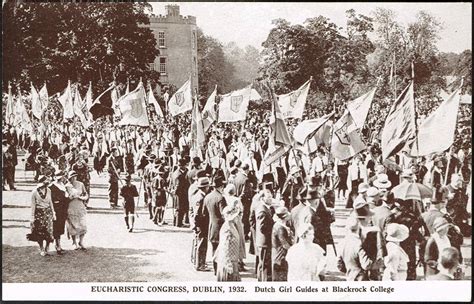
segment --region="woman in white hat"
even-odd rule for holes
[[[425,278],[436,274],[439,272],[438,268],[438,264],[440,256],[440,252],[447,248],[451,247],[451,243],[447,235],[449,228],[453,226],[452,224],[447,221],[444,217],[438,217],[433,224],[433,229],[434,231],[426,243],[424,259],[425,263]]]
[[[288,281],[320,281],[319,274],[324,271],[326,263],[326,259],[324,256],[324,250],[317,244],[313,243],[314,235],[314,229],[312,225],[308,223],[304,223],[299,225],[296,232],[298,238],[298,242],[289,248],[286,256],[286,260],[288,264]]]
[[[31,202],[31,233],[27,234],[27,239],[38,243],[40,248],[40,254],[44,256],[48,255],[49,244],[53,241],[53,220],[55,220],[55,214],[51,197],[51,193],[48,187],[49,181],[46,176],[39,176],[38,180],[38,184],[32,193]],[[45,246],[42,245],[45,241]]]
[[[393,223],[387,224],[386,248],[388,254],[384,257],[385,269],[382,279],[384,281],[391,281],[406,280],[408,267],[409,257],[405,251],[399,246],[401,242],[408,238],[409,234],[409,229],[405,225]]]
[[[217,264],[217,273],[216,271],[217,281],[241,281],[239,271],[240,249],[241,239],[236,223],[239,219],[239,209],[234,206],[226,206],[223,210],[223,215],[225,221],[221,228],[219,235],[219,244],[217,248],[213,259]]]
[[[68,210],[67,225],[68,236],[69,234],[72,238],[73,244],[75,246],[75,250],[86,250],[83,245],[83,241],[86,231],[87,233],[86,220],[86,204],[88,197],[86,189],[83,183],[77,181],[77,173],[74,171],[70,171],[68,175],[69,184],[65,185],[70,199]],[[79,242],[77,243],[77,238],[79,238]]]

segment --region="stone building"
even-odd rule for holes
[[[170,84],[174,85],[178,88],[186,82],[191,75],[191,80],[193,89],[198,87],[197,41],[197,32],[196,17],[192,16],[184,16],[180,15],[180,9],[178,5],[166,5],[166,15],[154,15],[150,17],[150,28],[153,32],[156,38],[160,54],[155,60],[153,64],[153,69],[160,72],[160,81],[164,84]]]

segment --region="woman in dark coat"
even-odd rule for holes
[[[66,189],[65,184],[67,181],[63,171],[58,171],[55,175],[56,180],[50,186],[51,195],[51,199],[53,203],[53,207],[56,214],[56,218],[53,222],[53,236],[55,240],[56,246],[56,250],[58,254],[62,254],[65,251],[61,248],[60,239],[61,235],[63,235],[65,231],[65,225],[67,218],[68,203],[69,203],[68,193]]]

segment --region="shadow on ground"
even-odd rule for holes
[[[144,282],[165,280],[171,278],[171,274],[154,269],[148,272],[143,271],[151,264],[151,260],[161,251],[148,249],[142,250],[123,248],[111,248],[91,247],[86,251],[68,251],[63,255],[58,255],[54,252],[51,256],[41,257],[37,246],[15,247],[3,244],[2,249],[2,283],[59,282]]]

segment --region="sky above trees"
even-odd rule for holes
[[[328,18],[337,25],[343,27],[346,21],[345,11],[352,8],[359,13],[370,16],[376,7],[388,8],[397,13],[397,20],[402,24],[407,24],[414,21],[418,11],[425,10],[439,20],[444,27],[440,34],[441,38],[437,45],[440,52],[452,52],[459,53],[467,49],[471,49],[472,39],[472,3],[466,3],[323,3],[212,3],[179,3],[182,15],[193,15],[197,17],[198,26],[207,34],[225,43],[236,42],[238,46],[243,47],[251,45],[261,49],[261,45],[272,28],[272,19],[282,18],[292,23],[303,23],[306,19],[321,15]],[[152,3],[153,14],[165,14],[165,3]]]

